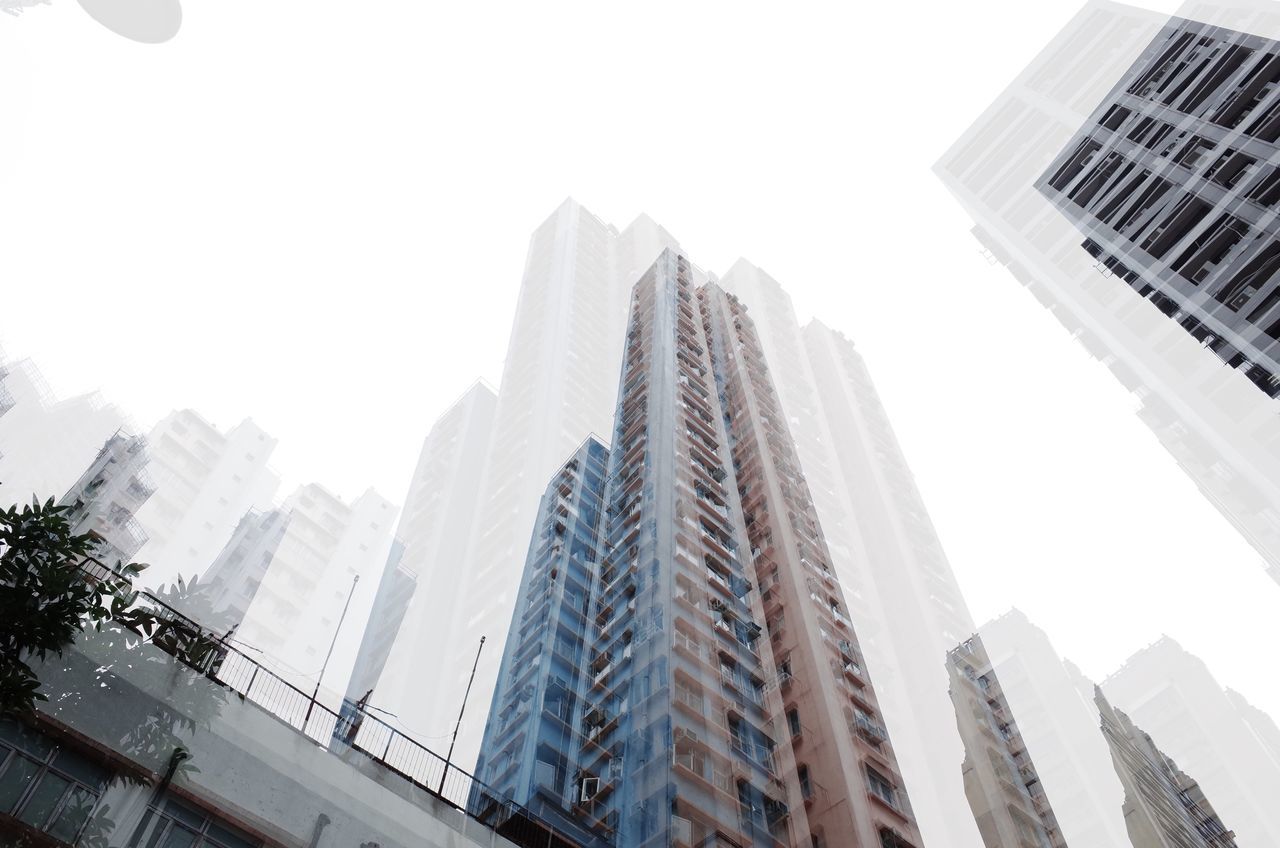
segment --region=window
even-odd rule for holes
[[[733,660],[721,654],[719,658],[721,678],[723,685],[736,689],[737,685],[736,665]]]
[[[800,736],[802,731],[799,714],[797,709],[793,707],[785,711],[790,732],[793,737]]]
[[[167,796],[160,807],[151,807],[152,817],[148,832],[141,844],[145,848],[255,848],[260,842],[226,823],[177,800],[172,796]]]
[[[806,800],[812,799],[813,795],[813,789],[807,765],[802,764],[797,767],[797,774],[802,796]]]
[[[677,701],[685,705],[700,715],[703,711],[703,696],[701,691],[694,686],[688,683],[683,680],[677,679],[675,689],[675,696]]]
[[[883,775],[871,767],[867,767],[867,778],[869,787],[872,793],[890,805],[896,808],[896,789],[893,783]]]
[[[11,720],[0,720],[0,813],[8,814],[62,842],[74,844],[85,825],[110,777],[110,772],[72,751],[61,748],[44,736]]]

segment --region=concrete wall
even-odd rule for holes
[[[171,787],[237,824],[279,845],[421,847],[510,846],[508,841],[357,751],[336,755],[255,704],[199,675],[150,644],[127,649],[117,634],[88,634],[62,658],[51,658],[38,672],[50,701],[39,708],[42,716],[96,747],[115,752],[156,775],[163,773],[177,744],[192,754],[175,775]],[[106,815],[114,821],[109,844],[125,845],[144,812],[152,787],[115,780],[102,797],[96,815]]]

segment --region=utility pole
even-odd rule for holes
[[[485,637],[481,635],[470,678],[464,694],[462,705],[455,727],[438,790],[438,794],[443,795],[445,781],[450,765],[452,755],[463,716],[478,664],[479,657],[485,641]]]
[[[327,653],[308,707],[302,730],[305,734],[325,672],[333,651],[357,584],[360,576],[356,573],[353,577],[352,585],[345,603]]]

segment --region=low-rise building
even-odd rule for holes
[[[47,701],[26,719],[0,718],[0,843],[48,846],[92,845],[206,848],[301,846],[474,848],[575,847],[517,806],[504,805],[483,822],[464,810],[472,779],[423,746],[363,712],[342,719],[216,636],[144,595],[143,602],[161,611],[164,620],[156,635],[140,644],[117,629],[85,634],[63,655],[36,665]]]

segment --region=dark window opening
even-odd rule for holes
[[[1257,161],[1254,157],[1249,156],[1234,150],[1228,150],[1215,161],[1206,172],[1205,176],[1209,178],[1215,183],[1225,188],[1233,188],[1242,180]]]
[[[1049,181],[1050,186],[1059,191],[1063,191],[1084,169],[1090,165],[1096,152],[1101,149],[1101,144],[1093,139],[1084,139],[1075,151],[1059,169]]]
[[[1193,195],[1187,195],[1175,204],[1173,209],[1162,224],[1154,229],[1141,246],[1156,258],[1163,258],[1168,251],[1190,232],[1196,228],[1211,210],[1211,204]]]
[[[1280,242],[1272,241],[1242,268],[1237,271],[1215,294],[1215,298],[1233,311],[1238,311],[1251,300],[1256,293],[1263,288],[1280,267]]]
[[[1111,130],[1117,130],[1132,114],[1130,109],[1117,105],[1112,105],[1099,122],[1100,125]]]
[[[1191,242],[1172,264],[1172,268],[1188,280],[1197,285],[1209,277],[1216,268],[1249,233],[1249,227],[1245,222],[1225,213]]]

